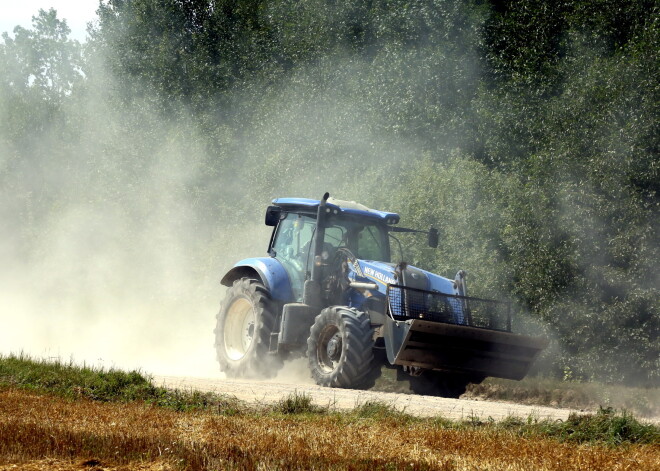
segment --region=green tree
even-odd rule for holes
[[[17,95],[35,93],[44,100],[57,104],[72,93],[74,88],[84,76],[80,45],[77,41],[68,39],[70,32],[65,20],[58,19],[54,8],[47,11],[40,9],[38,15],[32,18],[33,29],[27,29],[17,26],[12,37],[6,31],[2,35],[3,42],[0,51],[2,62],[2,86]]]

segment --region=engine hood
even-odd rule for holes
[[[397,273],[396,264],[365,260],[356,260],[354,263],[350,264],[351,270],[349,277],[355,281],[374,282],[377,284],[379,292],[386,294],[386,289],[388,284],[392,284],[403,285],[429,291],[436,291],[445,294],[453,295],[458,293],[454,280],[449,279],[415,267],[408,265],[405,269],[405,273]]]

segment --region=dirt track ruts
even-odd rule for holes
[[[248,403],[257,405],[275,403],[295,392],[311,396],[316,404],[339,410],[353,408],[368,401],[379,401],[416,416],[440,416],[451,419],[464,419],[475,417],[486,420],[490,418],[497,421],[510,416],[525,418],[530,416],[542,419],[565,420],[573,410],[539,406],[532,406],[501,402],[482,401],[467,399],[453,399],[398,393],[344,389],[326,388],[311,384],[306,384],[283,382],[177,376],[154,376],[154,382],[160,386],[181,389],[192,389],[230,395]]]

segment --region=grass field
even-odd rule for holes
[[[116,371],[97,371],[69,365],[53,364],[12,357],[0,359],[0,470],[150,470],[280,469],[423,470],[654,470],[660,468],[660,427],[638,422],[633,416],[604,409],[596,415],[573,416],[565,422],[552,422],[514,417],[499,423],[470,419],[456,423],[440,418],[421,419],[410,416],[379,403],[362,404],[349,413],[337,413],[313,405],[309,397],[297,394],[284,398],[277,404],[263,407],[249,406],[229,397],[190,392],[168,391],[155,387],[142,374]]]

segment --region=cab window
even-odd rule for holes
[[[385,261],[385,262],[389,261],[384,245],[383,231],[372,225],[368,225],[362,230],[357,233],[358,258],[366,260]]]
[[[289,213],[279,222],[272,247],[276,259],[281,262],[288,274],[291,282],[291,287],[296,300],[302,299],[302,291],[306,274],[305,268],[308,262],[310,248],[315,226],[315,219],[301,214]]]
[[[373,224],[364,224],[359,221],[351,219],[333,219],[325,231],[325,237],[324,242],[335,248],[344,247],[348,248],[356,257],[360,259],[382,261],[386,262],[389,261],[389,242],[386,231],[383,227]]]

